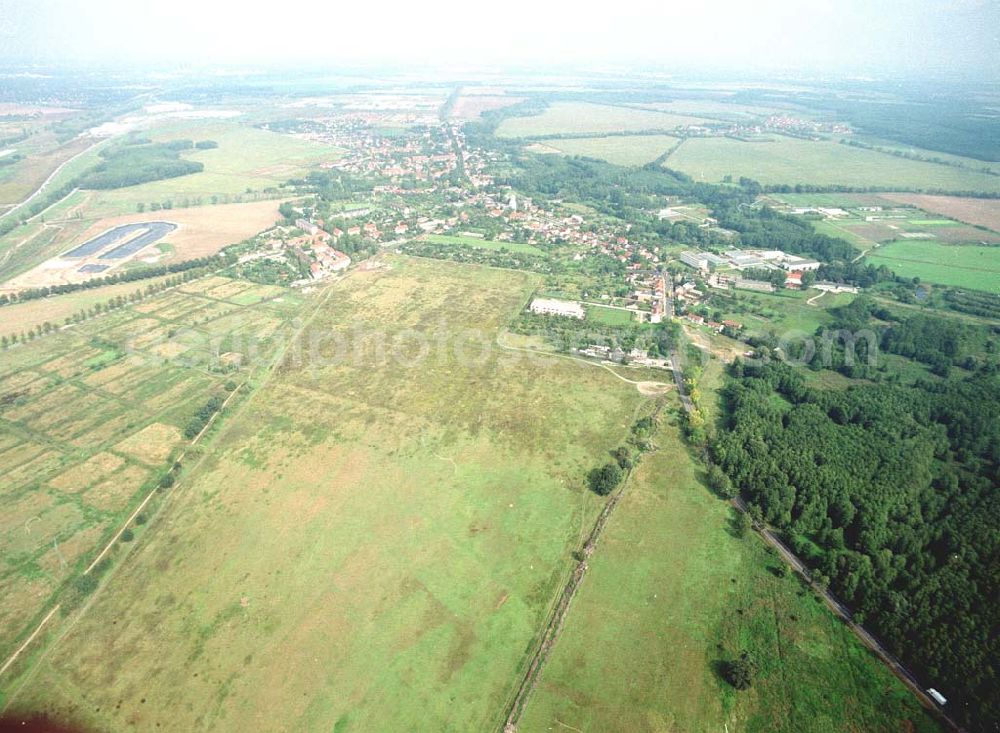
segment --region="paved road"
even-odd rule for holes
[[[833,612],[846,623],[868,648],[875,652],[884,663],[909,687],[925,707],[934,711],[955,731],[964,732],[962,728],[944,712],[929,696],[914,675],[872,634],[854,621],[850,610],[828,590],[813,583],[807,567],[780,538],[764,526],[759,531],[766,541],[778,551],[782,558],[807,580],[814,591],[818,593]],[[732,500],[733,506],[744,513],[747,509],[746,504],[739,496]]]

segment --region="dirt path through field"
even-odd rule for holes
[[[0,215],[0,221],[29,203],[42,192],[52,181],[66,166],[102,144],[107,140],[101,139],[86,148],[60,164],[42,183],[34,192],[17,204]]]
[[[577,564],[556,600],[528,666],[515,692],[505,708],[505,718],[502,729],[503,733],[515,733],[529,697],[537,685],[542,670],[562,631],[572,603],[588,568],[587,559],[592,555],[603,532],[627,488],[634,469],[629,469],[619,489],[612,493],[597,519],[584,544]],[[660,400],[652,414],[655,421],[664,406],[664,402]]]
[[[603,368],[620,380],[629,384],[635,385],[638,391],[645,396],[651,396],[665,393],[671,386],[667,383],[652,381],[638,381],[629,379],[619,374],[605,363],[592,361],[579,357],[547,351],[507,345],[502,342],[502,333],[498,333],[496,343],[502,349],[527,353],[542,356],[565,359],[585,364],[589,366]]]

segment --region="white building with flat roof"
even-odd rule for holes
[[[787,271],[813,271],[817,270],[821,267],[822,263],[814,260],[809,260],[792,255],[788,255],[785,260],[779,263],[781,267]]]
[[[688,251],[680,253],[680,258],[681,262],[699,270],[709,270],[709,261],[706,255],[703,253]]]
[[[573,301],[568,301],[546,298],[534,298],[529,307],[530,311],[537,314],[556,315],[580,319],[584,319],[586,315],[584,308],[579,302]]]

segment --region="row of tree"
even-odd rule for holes
[[[79,283],[69,283],[37,288],[31,288],[8,294],[0,294],[0,306],[42,298],[117,284],[131,282],[204,268],[208,269],[221,267],[230,263],[231,258],[221,254],[192,259],[170,264],[146,266],[120,270],[113,274],[90,279]],[[193,277],[200,276],[196,272]]]

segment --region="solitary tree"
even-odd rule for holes
[[[622,469],[615,463],[609,463],[600,468],[593,469],[588,476],[588,481],[591,489],[596,493],[603,496],[608,494],[616,488],[621,481],[622,477]]]
[[[737,659],[728,662],[725,667],[724,674],[728,682],[737,690],[745,690],[752,686],[754,676],[756,672],[756,665],[748,652],[744,651]]]

